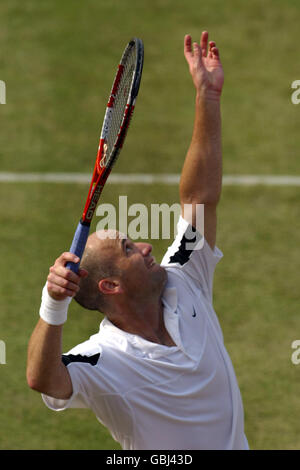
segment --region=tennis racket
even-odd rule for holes
[[[97,156],[87,198],[81,219],[76,229],[72,243],[69,251],[81,258],[84,251],[89,233],[91,222],[99,199],[105,184],[114,164],[118,157],[124,142],[134,109],[139,89],[142,74],[144,55],[144,49],[142,40],[138,38],[133,38],[127,45],[121,58],[109,97],[102,127]],[[74,263],[68,262],[66,267],[77,273],[79,269],[79,263]]]

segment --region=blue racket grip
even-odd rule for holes
[[[89,233],[90,227],[90,225],[83,225],[81,221],[80,221],[77,226],[71,246],[69,251],[74,254],[78,256],[81,260],[82,255],[84,251]],[[67,268],[76,273],[78,273],[80,262],[77,263],[69,262],[66,265]]]

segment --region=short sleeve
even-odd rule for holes
[[[81,386],[82,383],[80,377],[84,371],[80,371],[80,366],[74,364],[67,367],[72,382],[73,392],[70,398],[66,400],[59,399],[42,394],[42,398],[46,406],[52,410],[57,411],[62,411],[68,408],[89,408],[89,402],[87,394],[85,392],[84,387]]]
[[[52,410],[57,411],[62,411],[71,408],[86,408],[90,409],[101,423],[109,429],[114,439],[121,443],[125,440],[127,435],[132,433],[133,424],[131,408],[124,394],[120,393],[120,378],[125,367],[120,366],[119,353],[116,358],[113,350],[94,344],[90,344],[88,341],[73,348],[70,352],[63,355],[62,359],[67,368],[70,375],[73,387],[73,392],[71,397],[66,400],[59,399],[42,394],[42,398],[46,406]],[[119,374],[115,365],[117,360],[117,366],[121,369]]]
[[[173,243],[168,249],[162,261],[161,265],[176,274],[184,278],[196,288],[200,288],[207,299],[211,301],[212,297],[213,279],[215,268],[217,264],[224,255],[216,246],[213,251],[203,236],[198,232],[185,220],[180,216],[177,226],[177,234]]]
[[[91,347],[89,344],[89,340],[75,347],[67,353],[62,355],[62,361],[68,369],[72,384],[73,392],[70,398],[66,400],[59,399],[42,394],[42,398],[47,407],[56,411],[61,411],[70,408],[90,408],[90,394],[89,390],[92,385],[94,375],[93,370],[97,365],[100,355],[99,348]]]

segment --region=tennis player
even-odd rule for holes
[[[213,41],[208,42],[208,33],[203,31],[200,43],[193,43],[190,34],[184,37],[184,53],[196,91],[195,119],[193,135],[182,170],[180,185],[180,205],[189,204],[193,209],[187,217],[183,212],[178,222],[177,236],[165,255],[161,264],[157,264],[151,253],[152,245],[145,243],[134,243],[124,235],[110,232],[90,234],[78,276],[64,267],[67,261],[79,262],[75,255],[64,252],[52,266],[43,292],[39,321],[29,341],[27,379],[30,387],[40,392],[46,405],[53,410],[63,410],[67,408],[90,408],[125,450],[152,449],[249,449],[244,432],[243,406],[237,381],[231,361],[224,345],[221,329],[213,307],[212,298],[214,269],[223,255],[216,245],[216,209],[221,195],[222,167],[220,101],[224,77],[218,49]],[[74,297],[83,307],[105,313],[99,332],[67,353],[62,355],[62,333],[70,301]],[[204,204],[204,234],[196,230],[196,204]]]

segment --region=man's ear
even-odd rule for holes
[[[99,281],[98,286],[99,290],[104,294],[112,295],[115,294],[119,294],[123,293],[123,288],[122,288],[119,280],[111,278],[107,278]]]

